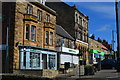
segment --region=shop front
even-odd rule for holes
[[[70,63],[70,67],[75,67],[72,65],[78,65],[79,57],[76,55],[79,54],[79,50],[72,49],[64,47],[58,47],[57,50],[59,53],[59,58],[61,58],[57,61],[60,61],[57,63],[59,63],[61,68],[64,68],[64,64],[67,62],[68,63]]]
[[[20,69],[57,69],[57,52],[53,50],[45,49],[36,47],[28,46],[19,46],[20,48]]]
[[[93,64],[97,64],[98,63],[98,59],[103,60],[104,59],[104,55],[105,53],[98,50],[92,49],[90,49],[90,56],[91,54],[90,59],[90,63]]]

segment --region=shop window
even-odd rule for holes
[[[55,55],[51,55],[50,53],[49,58],[49,67],[50,69],[54,69],[55,67]]]
[[[35,26],[31,26],[31,40],[34,41],[36,40],[36,27]]]
[[[38,21],[42,21],[42,11],[39,10],[37,11]]]
[[[50,45],[53,45],[53,32],[50,32]]]
[[[46,14],[46,22],[50,22],[50,15]]]
[[[40,54],[39,53],[35,53],[31,52],[30,55],[30,67],[36,68],[34,67],[40,67]]]
[[[49,41],[49,33],[50,32],[46,31],[45,38],[45,44],[48,45]]]
[[[30,28],[29,24],[26,24],[26,39],[29,40],[29,26]]]
[[[27,14],[33,14],[33,7],[32,6],[28,4],[27,9]]]
[[[23,57],[23,66],[26,67],[26,52],[24,52]]]

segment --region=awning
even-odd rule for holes
[[[104,55],[105,53],[98,50],[92,49],[90,49],[90,53],[95,53],[100,55]]]

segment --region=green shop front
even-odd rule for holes
[[[104,58],[105,53],[98,50],[92,49],[90,49],[90,63],[93,64],[97,64],[99,62],[97,61],[98,59],[103,60]]]

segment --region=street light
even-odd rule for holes
[[[80,77],[80,56],[82,56],[82,52],[79,48],[79,54],[76,55],[79,56],[79,79]]]

